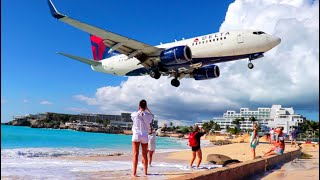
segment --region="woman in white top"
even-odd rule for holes
[[[153,132],[152,128],[151,128],[149,133],[148,140],[149,140],[148,142],[148,146],[149,160],[150,158],[149,162],[150,167],[151,165],[153,154],[156,148],[156,132]]]
[[[144,166],[144,172],[146,176],[147,174],[148,161],[147,157],[148,149],[148,132],[150,128],[150,123],[152,122],[153,116],[147,106],[147,102],[145,100],[141,100],[139,104],[139,109],[138,111],[131,114],[131,118],[133,122],[132,131],[133,135],[132,136],[132,140],[133,160],[133,172],[132,176],[136,176],[136,172],[138,160],[139,150],[140,143],[141,143],[142,149],[142,159]]]

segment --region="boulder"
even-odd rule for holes
[[[230,160],[231,160],[231,158],[227,156],[219,154],[209,154],[207,157],[207,161],[212,163],[215,164],[222,165],[225,161]]]

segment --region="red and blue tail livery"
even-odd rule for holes
[[[91,47],[93,55],[94,60],[99,61],[103,59],[107,58],[107,53],[108,55],[109,48],[106,47],[103,42],[103,39],[99,37],[92,35],[90,35]]]

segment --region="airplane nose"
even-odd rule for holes
[[[271,36],[270,38],[269,36],[269,41],[271,46],[274,47],[278,45],[279,43],[280,45],[281,39],[281,38],[275,36]]]
[[[281,40],[281,38],[277,37],[275,37],[275,41],[276,45],[280,44]]]

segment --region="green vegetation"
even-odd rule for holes
[[[302,125],[300,129],[301,129],[300,137],[304,138],[309,137],[309,138],[312,137],[319,138],[319,122],[311,120],[306,120]]]
[[[215,121],[214,123],[211,119],[211,121],[203,123],[202,128],[206,131],[204,132],[208,133],[221,130],[220,125],[218,125]]]
[[[181,133],[186,134],[190,132],[190,128],[188,127],[184,127],[181,129]]]

